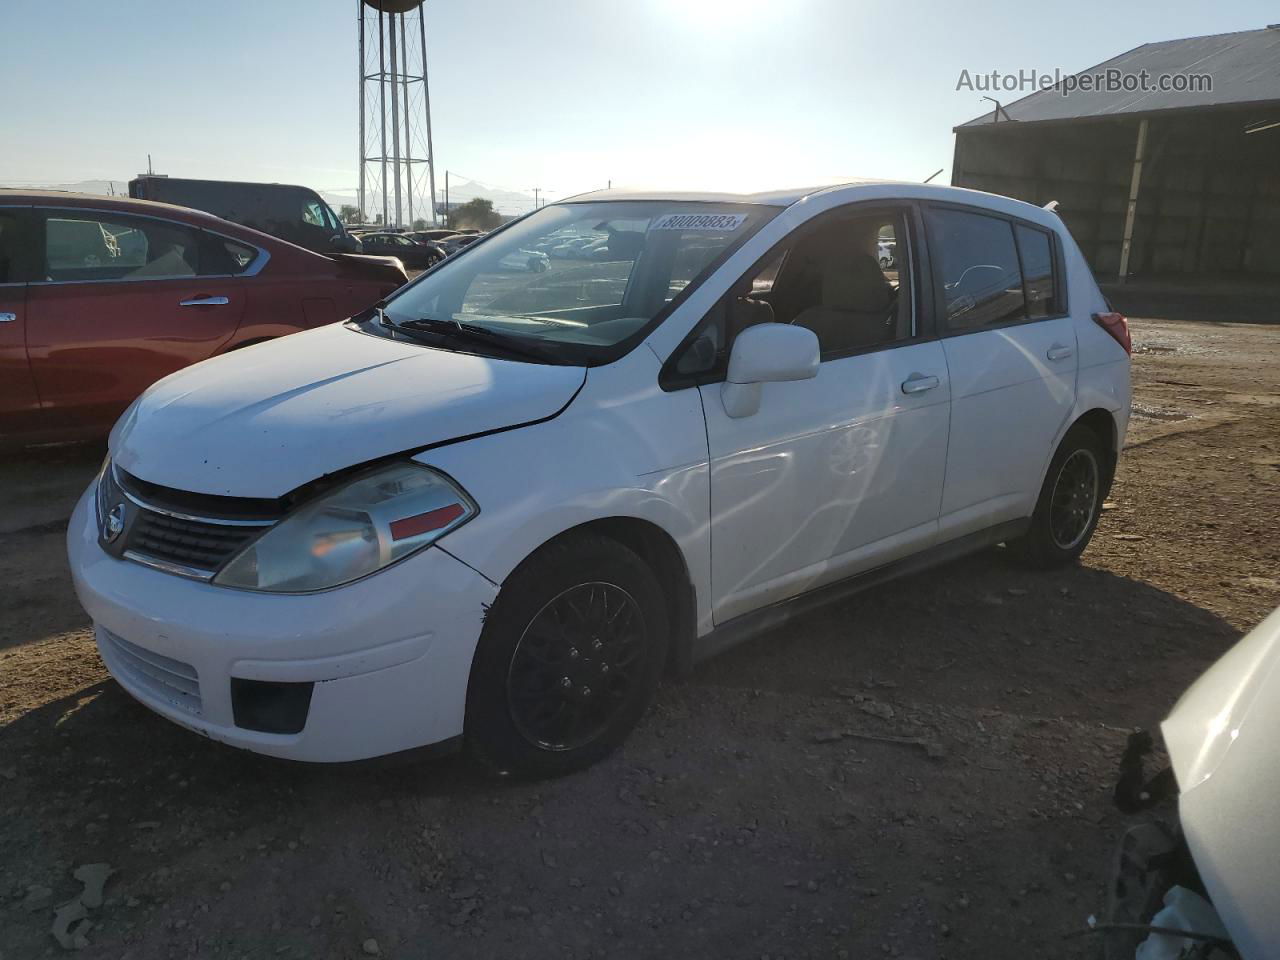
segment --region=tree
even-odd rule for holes
[[[494,210],[493,200],[476,197],[448,212],[447,216],[448,226],[454,229],[462,229],[469,228],[481,230],[492,230],[503,223],[503,217]]]
[[[415,231],[424,231],[429,228],[426,220],[422,218],[416,218],[412,224],[412,229]]]
[[[363,218],[362,212],[356,206],[349,204],[340,205],[339,218],[344,224],[354,224],[362,222]]]

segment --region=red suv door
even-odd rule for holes
[[[27,353],[48,429],[86,435],[103,432],[144,389],[166,375],[214,354],[235,332],[245,306],[244,282],[234,275],[250,253],[242,246],[180,222],[96,209],[36,207],[36,249],[44,252],[38,278],[27,287]],[[243,258],[238,265],[231,261],[237,251]]]

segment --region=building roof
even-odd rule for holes
[[[1161,75],[1207,74],[1212,78],[1211,91],[1119,91],[1074,89],[1065,97],[1059,88],[1040,90],[1004,106],[999,123],[1009,119],[1026,123],[1120,116],[1163,111],[1280,102],[1280,24],[1264,29],[1175,40],[1145,44],[1081,72],[1076,76],[1116,69],[1132,75],[1145,70],[1153,80]],[[960,129],[992,124],[994,110],[954,129]]]

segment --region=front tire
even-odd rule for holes
[[[587,767],[605,757],[625,739],[651,703],[663,668],[668,635],[666,605],[657,580],[640,556],[613,539],[583,534],[552,544],[529,558],[509,577],[488,613],[472,666],[466,707],[465,740],[470,756],[493,774],[523,777],[557,776]]]
[[[1018,559],[1028,566],[1044,569],[1065,565],[1076,561],[1090,542],[1100,516],[1103,498],[1109,483],[1108,457],[1097,434],[1086,425],[1076,424],[1067,433],[1051,461],[1027,533],[1009,545]]]

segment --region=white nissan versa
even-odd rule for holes
[[[552,205],[492,233],[353,320],[235,352],[181,371],[149,389],[114,427],[105,469],[78,505],[67,535],[74,578],[108,668],[131,695],[173,721],[227,743],[280,757],[339,762],[455,739],[491,769],[551,775],[594,762],[623,739],[650,703],[664,666],[681,669],[806,603],[1001,541],[1036,565],[1074,561],[1091,537],[1128,423],[1128,326],[1104,301],[1078,248],[1056,214],[1010,199],[941,186],[863,182],[747,196],[603,192]],[[601,240],[592,259],[550,261],[547,271],[512,273],[504,260],[568,232]],[[876,255],[888,237],[897,251],[891,268]]]

